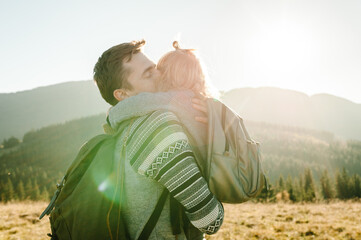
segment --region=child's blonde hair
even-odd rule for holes
[[[181,49],[177,41],[173,42],[174,51],[171,51],[162,56],[158,62],[157,67],[161,74],[161,76],[157,84],[159,91],[178,90],[192,90],[196,94],[200,94],[207,98],[212,94],[210,94],[208,85],[206,81],[206,76],[203,70],[202,65],[200,60],[196,54],[194,49]]]

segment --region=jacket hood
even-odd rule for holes
[[[195,116],[198,115],[198,117],[201,113],[192,107],[192,98],[196,95],[191,91],[171,91],[167,92],[161,92],[153,93],[145,92],[125,99],[119,102],[108,110],[107,121],[111,128],[117,129],[120,123],[135,117],[139,117],[150,113],[157,110],[164,110],[171,111],[175,113],[183,113],[185,112]]]

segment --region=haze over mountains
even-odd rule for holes
[[[244,119],[282,125],[293,126],[331,132],[338,136],[348,139],[356,139],[361,140],[361,104],[357,104],[335,96],[324,94],[319,94],[311,96],[295,91],[266,87],[268,88],[244,88],[232,90],[223,94],[222,100],[240,114]],[[38,129],[51,124],[62,123],[77,118],[103,113],[105,118],[105,114],[110,106],[102,99],[98,90],[93,81],[79,81],[59,84],[16,93],[0,94],[0,140],[14,136],[21,139],[26,132],[33,129]]]
[[[101,97],[98,89],[92,81],[77,81],[58,84],[15,93],[0,94],[0,141],[11,136],[22,138],[25,133],[33,129],[38,129],[52,124],[61,123],[74,119],[106,112],[109,106]]]
[[[222,99],[225,103],[231,107],[245,119],[249,120],[267,122],[281,125],[294,126],[332,132],[336,135],[346,139],[361,139],[361,104],[357,104],[342,98],[327,94],[318,94],[310,96],[300,92],[275,88],[264,87],[262,88],[249,88],[235,89],[225,93]]]

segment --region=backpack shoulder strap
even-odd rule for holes
[[[76,157],[69,167],[68,168],[64,177],[64,180],[66,180],[67,176],[82,162],[84,158],[90,154],[95,149],[100,146],[100,145],[104,140],[108,139],[113,136],[111,135],[105,134],[101,134],[92,138],[88,141],[82,145]]]
[[[156,224],[157,223],[165,204],[168,194],[169,193],[167,189],[164,189],[153,212],[138,238],[139,240],[148,239]]]

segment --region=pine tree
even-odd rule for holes
[[[49,194],[45,186],[42,188],[40,199],[41,200],[48,201],[49,199]]]
[[[299,175],[298,184],[295,186],[297,186],[296,191],[296,195],[295,193],[297,201],[303,201],[305,197],[304,188],[303,178],[302,174]]]
[[[0,201],[2,202],[6,202],[6,196],[5,191],[2,191],[0,194]],[[4,189],[3,187],[2,189]]]
[[[269,185],[268,196],[268,200],[269,198],[272,202],[275,198],[275,194],[276,195],[275,191],[274,186],[273,187],[270,183]]]
[[[6,202],[7,198],[6,190],[6,186],[0,179],[0,198],[1,202]]]
[[[357,179],[355,181],[355,191],[356,197],[361,198],[361,179],[359,175],[357,175]]]
[[[343,168],[342,173],[342,174],[339,172],[337,172],[336,177],[336,185],[338,198],[342,199],[346,199],[349,198],[350,194],[349,178],[348,177],[345,168]]]
[[[320,180],[321,182],[321,186],[322,194],[324,199],[329,199],[333,198],[334,195],[333,190],[331,185],[330,180],[327,169],[324,171]]]
[[[12,182],[10,178],[8,178],[8,181],[6,187],[6,200],[9,201],[14,200],[15,198],[14,188]]]
[[[33,188],[32,181],[29,179],[28,179],[25,186],[25,199],[31,199],[32,191],[33,193]]]
[[[306,201],[310,201],[314,200],[315,196],[315,189],[312,174],[310,169],[308,168],[306,168],[304,174],[305,179],[304,186],[304,190],[305,196],[304,200]]]
[[[41,176],[41,181],[47,181],[49,179],[47,173],[44,171]]]
[[[20,201],[25,199],[25,195],[26,197],[24,187],[22,180],[20,180],[17,186],[17,189],[18,197]]]
[[[20,144],[20,140],[14,137],[11,137],[7,140],[5,139],[2,144],[4,148],[11,148]]]
[[[337,193],[337,197],[340,199],[344,199],[344,184],[341,174],[338,172],[337,171],[335,178],[336,187]]]
[[[39,187],[36,180],[34,181],[33,190],[31,195],[31,199],[34,200],[40,200],[41,196]]]
[[[278,181],[277,188],[278,192],[280,192],[284,190],[285,188],[284,180],[282,174],[281,174]]]
[[[292,177],[289,174],[286,181],[286,187],[287,191],[289,194],[289,199],[293,202],[297,201],[296,200],[295,190],[294,189]]]
[[[351,185],[350,183],[351,193],[351,197],[356,197],[360,198],[361,196],[361,189],[360,176],[356,174],[354,174],[351,179]]]
[[[342,176],[344,184],[345,182],[345,187],[344,191],[345,193],[345,197],[346,199],[351,198],[352,194],[351,184],[350,181],[350,177],[349,177],[347,172],[345,168],[346,167],[343,167]]]

